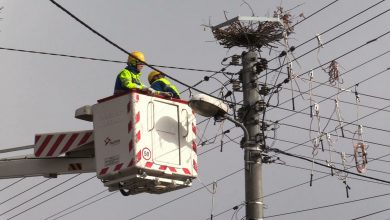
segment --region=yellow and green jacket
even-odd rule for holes
[[[170,83],[167,79],[163,78],[159,78],[152,83],[150,87],[155,90],[157,91],[166,92],[172,93],[174,99],[175,98],[180,99],[179,92],[175,86]]]
[[[129,90],[130,89],[142,89],[144,86],[141,81],[140,78],[142,74],[141,72],[137,71],[137,69],[133,66],[127,66],[126,68],[121,71],[118,75],[116,79],[114,91],[114,94]]]

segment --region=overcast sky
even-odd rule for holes
[[[363,137],[369,146],[368,157],[374,159],[389,154],[389,108],[379,110],[389,105],[389,71],[384,72],[374,77],[370,77],[389,68],[390,34],[383,35],[389,31],[389,1],[339,0],[321,11],[314,13],[333,1],[302,1],[247,0],[256,16],[271,16],[278,5],[292,10],[294,24],[304,18],[298,16],[301,12],[307,19],[295,26],[295,33],[289,36],[289,45],[298,47],[294,52],[298,62],[293,62],[293,70],[296,75],[303,75],[292,84],[294,90],[307,91],[309,87],[307,71],[338,57],[340,73],[345,73],[341,87],[355,89],[354,85],[359,83],[360,107],[355,106],[355,93],[341,92],[340,110],[346,124],[354,122],[345,128],[345,138],[332,136],[334,150],[351,155],[356,142],[357,116],[363,117],[371,113],[375,113],[358,121],[364,126]],[[146,60],[149,64],[217,71],[224,67],[221,63],[223,58],[243,52],[244,48],[225,49],[215,41],[210,30],[202,25],[215,25],[239,15],[251,16],[251,9],[241,1],[223,0],[205,1],[149,1],[59,0],[58,2],[85,22],[128,51],[139,50],[145,52]],[[91,123],[74,119],[74,112],[79,106],[96,104],[96,100],[112,95],[116,75],[123,68],[124,64],[18,52],[0,49],[1,69],[0,92],[1,101],[0,128],[0,150],[33,144],[35,134],[43,133],[92,129]],[[243,152],[237,144],[232,142],[226,143],[220,153],[220,135],[215,142],[199,147],[199,178],[193,182],[193,187],[159,195],[143,194],[125,197],[117,193],[60,218],[65,219],[182,219],[195,220],[210,218],[212,194],[202,187],[220,179],[214,198],[213,215],[220,214],[215,219],[241,219],[245,214],[245,207],[236,214],[232,207],[239,206],[244,200],[244,178],[243,167]],[[0,0],[0,5],[5,7],[0,13],[0,47],[124,61],[127,55],[95,35],[48,1]],[[389,185],[351,175],[346,181],[351,188],[347,199],[344,184],[335,176],[327,176],[309,185],[311,162],[279,155],[286,164],[267,164],[263,166],[263,177],[265,217],[354,200],[389,193]],[[20,215],[23,211],[93,176],[92,174],[83,174],[32,200],[28,200],[72,177],[67,175],[50,180],[23,194],[3,203],[7,199],[43,181],[43,177],[27,178],[6,189],[1,190],[18,179],[0,180],[0,219],[6,219],[16,215],[15,219],[44,219],[66,209],[52,219],[111,193],[105,192],[71,209],[67,208],[105,190],[103,185],[96,177]],[[284,150],[300,145],[288,152],[312,158],[312,149],[309,131],[304,129],[316,128],[316,120],[312,121],[307,114],[299,114],[283,119],[292,113],[291,85],[287,83],[279,94],[279,107],[266,113],[267,120],[281,120],[274,147]],[[389,195],[327,208],[269,218],[281,220],[316,219],[351,219],[389,208]],[[337,88],[329,85],[327,73],[318,68],[314,72],[314,81],[327,83],[312,92],[316,95],[333,98],[320,103],[320,114],[324,117],[337,119],[336,114],[332,115]],[[213,73],[164,68],[162,70],[183,83],[192,85]],[[367,176],[389,181],[390,156],[368,163]],[[205,122],[199,125],[200,136],[204,133],[201,142],[221,133],[220,124],[211,120],[209,124]],[[196,87],[209,94],[221,86],[217,80],[211,79]],[[309,96],[295,97],[295,110],[299,111],[309,106]],[[277,56],[284,48],[279,45],[273,50],[264,49],[260,55],[269,60]],[[224,122],[222,130],[231,130],[228,136],[233,139],[243,134],[229,122]],[[363,219],[390,219],[390,210],[370,216]],[[313,169],[324,173],[314,173],[314,178],[323,177],[331,171],[316,165]],[[320,37],[325,44],[319,51],[317,39],[305,42],[331,28]],[[329,158],[329,153],[320,151],[317,158],[324,164]],[[284,60],[274,59],[269,64],[269,68],[277,68]],[[339,26],[333,27],[377,3],[382,2]],[[277,76],[276,72],[268,74],[267,83],[275,83]],[[33,151],[21,151],[11,154],[5,154],[0,157],[29,154]],[[337,122],[330,122],[325,131],[332,131],[337,127]],[[145,83],[150,68],[144,67],[142,79]],[[332,156],[334,162],[340,163],[340,156],[333,151]],[[284,68],[277,82],[282,82],[286,77]],[[226,71],[238,73],[239,67],[229,67]],[[350,155],[347,159],[348,167],[355,165]],[[221,73],[215,77],[223,82],[227,80]],[[187,89],[182,84],[175,83],[180,91]],[[271,104],[276,105],[278,95],[274,95]],[[329,120],[321,118],[322,129]],[[274,193],[300,184],[303,185],[278,193]],[[375,59],[355,69],[359,65],[375,57]],[[182,95],[183,99],[190,98],[187,92]],[[201,122],[206,118],[199,116],[196,121]],[[324,98],[314,97],[317,103]],[[382,35],[375,42],[365,44]],[[273,132],[269,132],[268,136],[274,138]],[[227,136],[222,141],[230,141]],[[353,167],[349,171],[357,173]]]

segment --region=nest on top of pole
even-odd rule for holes
[[[220,44],[226,48],[239,47],[251,48],[274,47],[273,44],[289,34],[293,33],[293,28],[291,25],[291,14],[284,12],[282,8],[279,9],[274,12],[274,17],[269,18],[267,17],[251,17],[239,16],[229,20],[221,24],[211,27],[214,37]]]

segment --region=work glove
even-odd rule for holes
[[[171,98],[173,97],[173,94],[170,92],[160,92],[160,94],[166,97]]]
[[[142,87],[142,91],[143,91],[149,94],[154,94],[157,92],[153,89],[148,87],[144,87],[143,89]]]

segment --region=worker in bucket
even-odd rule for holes
[[[114,94],[119,94],[129,90],[130,89],[138,89],[146,92],[150,94],[156,92],[152,89],[147,87],[141,82],[140,78],[142,74],[141,70],[142,70],[144,64],[145,58],[143,53],[138,51],[135,51],[131,53],[128,58],[127,67],[122,70],[118,75],[116,79],[114,91]]]
[[[148,80],[152,89],[156,91],[156,94],[160,94],[165,96],[169,96],[175,98],[180,99],[179,92],[176,87],[172,84],[165,78],[164,74],[157,71],[151,71],[148,76]]]

